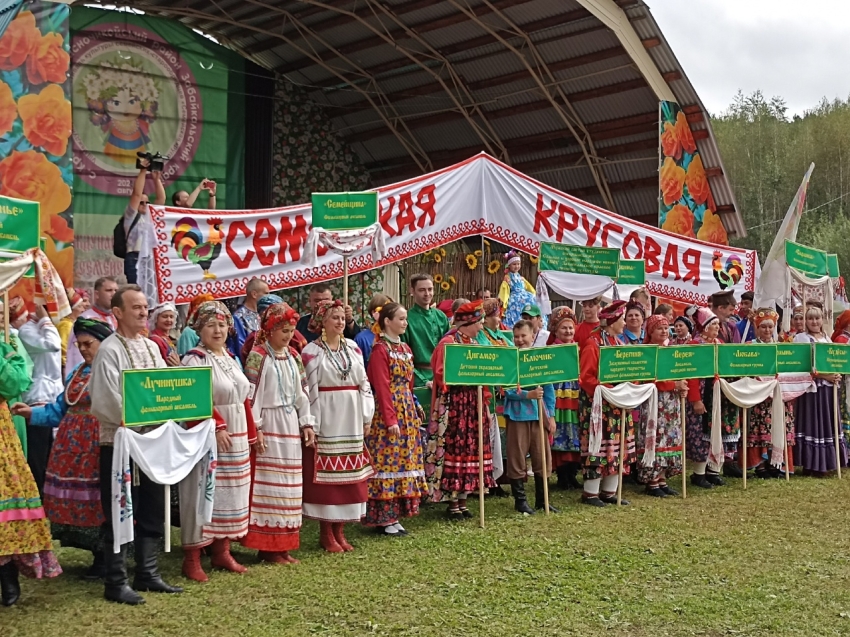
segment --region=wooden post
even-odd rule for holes
[[[624,409],[621,409],[620,439],[619,442],[619,475],[617,493],[617,505],[621,507],[624,464],[626,457],[626,414]]]
[[[4,338],[6,343],[10,343],[10,321],[9,298],[8,289],[3,295],[3,301],[4,309],[3,307],[4,325]]]
[[[687,488],[686,459],[686,430],[687,426],[686,422],[687,418],[686,409],[686,396],[680,396],[680,413],[682,437],[682,496],[684,500],[687,496]]]
[[[787,428],[783,433],[784,456],[785,460],[785,477],[787,482],[790,481],[790,466],[792,461],[791,452],[787,439]],[[783,429],[785,429],[785,424],[783,421]]]
[[[171,485],[165,485],[165,500],[164,523],[164,550],[167,554],[171,552]]]
[[[485,493],[484,480],[484,465],[483,448],[484,444],[483,425],[483,412],[484,408],[483,401],[483,388],[479,385],[477,389],[478,393],[478,453],[479,475],[479,525],[481,529],[485,528],[484,515],[484,497]]]
[[[348,301],[349,295],[349,260],[348,256],[343,256],[343,305],[346,306],[350,303]]]
[[[541,445],[542,456],[543,478],[544,511],[547,516],[550,514],[549,503],[548,474],[548,468],[546,460],[546,451],[548,443],[548,437],[546,433],[544,421],[544,410],[542,396],[538,401],[538,405]]]
[[[747,417],[748,408],[742,408],[742,430],[741,434],[742,438],[742,462],[743,484],[743,488],[747,490],[747,432],[748,428]]]
[[[841,433],[840,415],[839,404],[839,392],[838,383],[833,383],[833,410],[835,445],[837,476],[842,480],[841,465],[841,453],[840,455],[841,443],[840,439]]]

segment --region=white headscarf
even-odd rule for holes
[[[153,310],[149,318],[148,325],[151,332],[156,328],[156,323],[159,316],[166,311],[170,311],[174,313],[176,319],[177,313],[176,306],[170,302],[163,302],[156,306]]]

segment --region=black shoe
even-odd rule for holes
[[[590,506],[602,508],[607,506],[607,503],[602,500],[597,496],[588,497],[582,496],[581,503]]]
[[[510,494],[503,489],[498,485],[494,487],[489,488],[488,494],[484,497],[491,498],[505,498],[510,497]]]
[[[741,468],[734,462],[724,462],[722,471],[724,476],[732,478],[743,478],[743,472]]]
[[[708,482],[715,486],[725,486],[725,481],[721,478],[719,474],[708,472],[706,472],[705,477]]]
[[[674,489],[673,489],[668,485],[664,485],[660,488],[666,495],[671,496],[676,496],[680,495],[679,492]]]
[[[468,519],[470,519],[474,517],[472,512],[467,508],[461,508],[460,512],[463,518]]]
[[[511,491],[515,501],[514,507],[516,511],[525,515],[534,515],[534,510],[528,505],[525,489],[525,479],[511,479]]]
[[[158,592],[174,594],[183,592],[183,588],[170,585],[163,581],[158,571],[157,561],[159,550],[159,538],[144,537],[135,539],[136,567],[136,572],[133,584],[133,589],[144,592]]]
[[[104,598],[109,601],[131,605],[145,604],[145,599],[128,585],[126,570],[126,547],[122,547],[118,553],[112,553],[112,539],[106,537],[103,556],[105,573],[104,578],[105,585],[104,592]]]
[[[579,469],[579,464],[570,462],[560,466],[556,471],[557,477],[556,488],[563,490],[583,489],[581,484],[577,479],[577,473]]]
[[[662,488],[658,487],[652,488],[648,487],[645,489],[645,493],[650,496],[660,498],[666,498],[667,494]]]
[[[449,507],[446,513],[448,519],[452,521],[463,521],[464,517],[460,510]]]
[[[612,496],[599,496],[603,503],[617,505],[617,499],[616,495]],[[626,506],[630,505],[630,501],[625,499],[621,499],[620,506]]]
[[[544,485],[546,478],[542,476],[536,475],[534,476],[535,484],[535,510],[544,510],[545,503],[544,490]],[[549,508],[549,512],[553,514],[561,512],[552,505],[550,499]]]
[[[94,581],[103,580],[105,573],[105,565],[103,557],[103,550],[99,551],[93,552],[93,563],[83,576],[82,579],[86,581]]]
[[[2,592],[2,605],[8,607],[14,605],[19,600],[21,591],[19,582],[18,567],[11,561],[0,567],[0,592]]]
[[[695,474],[695,473],[690,476],[690,481],[692,485],[700,488],[707,489],[714,489],[714,484],[708,480],[705,474]]]

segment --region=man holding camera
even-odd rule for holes
[[[172,196],[172,205],[183,208],[193,208],[195,202],[201,191],[206,190],[209,194],[209,203],[207,209],[212,210],[216,209],[216,182],[208,179],[204,178],[198,186],[190,193],[184,190],[175,192]]]
[[[150,159],[140,157],[137,164],[140,168],[129,203],[124,212],[123,223],[126,236],[126,254],[124,258],[124,272],[128,284],[135,284],[137,280],[137,264],[146,227],[150,222],[148,207],[149,197],[144,192],[148,170],[151,164]],[[161,177],[161,171],[155,169],[152,173],[155,186],[155,199],[154,204],[161,205],[165,203],[166,197],[164,186]]]

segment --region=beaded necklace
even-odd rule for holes
[[[228,355],[221,357],[212,352],[210,348],[204,346],[205,351],[210,355],[216,366],[228,376],[230,380],[236,383],[236,378],[233,369],[233,364]],[[221,361],[225,359],[226,364]]]
[[[280,357],[267,342],[264,346],[270,357],[277,376],[278,387],[285,412],[291,413],[295,405],[297,397],[297,391],[298,373],[291,356],[286,352]],[[276,360],[286,360],[286,369],[284,373],[289,383],[293,388],[292,394],[287,394],[281,373]]]
[[[143,365],[139,368],[137,365],[127,341],[122,335],[115,331],[116,335],[128,356],[132,369],[143,369],[148,368]],[[156,368],[156,361],[155,356],[147,341],[143,339],[144,344],[150,358],[151,368]]]
[[[72,391],[75,387],[74,383],[79,380],[79,376],[84,369],[88,369],[88,365],[81,365],[76,369],[67,386],[65,392],[65,401],[68,407],[76,405],[82,397],[89,383],[90,376],[83,381],[80,381],[78,392],[73,398],[72,395]]]
[[[332,364],[343,381],[347,380],[352,371],[352,361],[346,340],[340,337],[338,349],[332,351],[323,335],[320,341],[320,345],[324,349]]]

